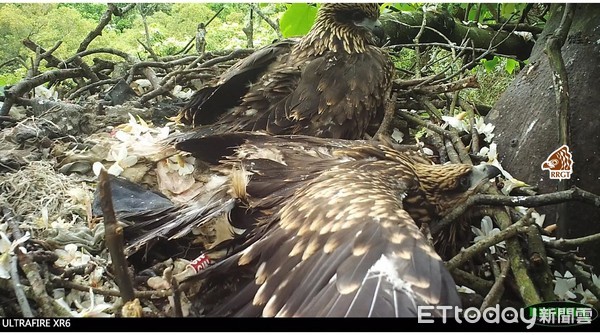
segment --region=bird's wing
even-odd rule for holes
[[[386,98],[393,74],[393,65],[387,56],[375,47],[369,47],[365,53],[357,54],[342,54],[326,53],[320,56],[290,58],[286,64],[271,68],[251,88],[243,98],[241,104],[213,124],[204,126],[197,130],[203,136],[230,131],[242,131],[265,130],[272,134],[301,134],[321,137],[354,139],[361,138],[369,124],[383,115],[383,102]]]
[[[259,226],[247,247],[224,261],[206,269],[204,275],[217,272],[224,267],[252,264],[258,266],[255,280],[227,299],[212,314],[217,315],[262,316],[414,316],[418,305],[460,305],[454,283],[439,257],[426,241],[407,212],[402,209],[403,188],[410,176],[381,176],[366,162],[354,161],[328,171],[298,190],[275,215],[270,216],[272,221]]]
[[[258,50],[235,64],[219,77],[219,80],[215,83],[202,88],[193,95],[191,99],[181,111],[180,116],[194,125],[207,124],[214,122],[219,116],[238,104],[240,100],[249,90],[249,86],[257,80],[272,64],[277,62],[280,57],[289,53],[292,46],[296,44],[296,40],[290,39],[286,39],[264,47]]]
[[[364,53],[350,55],[346,54],[337,55],[326,53],[306,66],[296,87],[292,94],[274,108],[275,121],[269,124],[288,126],[284,120],[295,123],[295,133],[310,135],[321,137],[354,139],[361,138],[368,126],[373,120],[382,116],[384,101],[389,93],[393,72],[393,66],[388,56],[376,47],[368,47]]]

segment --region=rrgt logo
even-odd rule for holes
[[[572,155],[567,145],[564,145],[559,148],[550,154],[547,159],[543,162],[541,166],[542,170],[548,170],[549,172],[550,179],[556,179],[560,180],[565,179],[570,179],[572,172],[572,168],[573,164]]]

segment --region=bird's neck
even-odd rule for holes
[[[345,53],[352,54],[365,52],[368,44],[371,44],[366,34],[357,27],[351,27],[344,25],[340,26],[333,22],[331,18],[318,17],[317,20],[307,35],[301,41],[298,46],[298,50],[302,52],[307,52],[315,56],[319,56],[329,51],[336,53]]]

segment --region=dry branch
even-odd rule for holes
[[[107,172],[103,169],[100,173],[99,178],[100,201],[104,219],[105,231],[105,243],[110,253],[114,272],[115,270],[116,278],[122,296],[125,301],[131,301],[135,298],[133,284],[129,274],[126,257],[124,253],[124,245],[123,228],[118,225],[113,206],[109,177]]]
[[[39,50],[43,59],[47,61],[47,66],[50,67],[66,68],[62,60],[59,59],[37,44],[28,38],[23,40],[22,39],[22,44],[34,52],[37,50]],[[54,46],[60,45],[58,42]]]
[[[527,216],[517,222],[504,229],[499,233],[495,235],[489,236],[479,241],[461,252],[446,263],[446,267],[451,270],[460,266],[478,254],[479,254],[491,246],[495,245],[512,237],[521,232],[526,232],[525,226],[529,224],[529,217]]]
[[[575,248],[584,245],[589,244],[596,243],[600,242],[600,233],[595,233],[597,234],[589,235],[584,237],[569,239],[560,238],[560,239],[544,242],[548,247],[560,249]]]
[[[486,296],[480,308],[481,311],[483,311],[488,307],[496,305],[500,300],[504,292],[504,283],[510,270],[510,264],[506,261],[501,261],[501,271],[499,275],[494,284]]]
[[[7,91],[5,91],[6,98],[0,110],[0,116],[7,116],[10,109],[17,99],[30,90],[40,85],[50,81],[56,81],[71,78],[80,77],[84,75],[84,71],[80,68],[74,69],[60,69],[46,72],[29,79],[23,80],[12,87]]]
[[[436,226],[432,228],[432,233],[436,233],[460,216],[471,206],[478,205],[517,206],[534,207],[558,204],[570,201],[578,201],[590,204],[600,208],[600,197],[590,192],[581,189],[576,186],[568,190],[539,195],[529,196],[511,196],[484,194],[476,194],[447,214]]]
[[[249,6],[275,31],[279,39],[283,39],[283,36],[279,28],[279,25],[275,22],[274,22],[267,16],[262,12],[258,6],[252,3],[249,3]]]
[[[112,3],[108,3],[108,8],[101,17],[99,22],[95,29],[90,32],[84,39],[80,44],[79,48],[77,50],[78,53],[86,50],[89,45],[96,37],[101,36],[104,28],[111,20],[113,12],[117,11],[117,6]]]
[[[55,288],[66,288],[84,292],[89,292],[90,290],[96,294],[99,294],[105,296],[120,297],[122,296],[120,291],[101,288],[78,284],[71,281],[58,278],[53,278],[51,281],[52,286]],[[172,290],[167,290],[145,291],[135,291],[134,294],[135,298],[165,298],[173,295]]]

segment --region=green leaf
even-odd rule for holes
[[[511,59],[507,59],[506,61],[505,70],[510,74],[512,74],[513,73],[515,69],[518,64],[518,61]]]
[[[492,58],[494,59],[488,60],[482,60],[482,64],[483,64],[485,69],[487,73],[494,71],[497,64],[498,64],[499,60],[499,58],[497,57]]]
[[[393,7],[401,11],[407,11],[411,12],[416,10],[415,9],[419,8],[419,5],[417,4],[405,3],[395,3],[391,4]]]
[[[288,6],[286,11],[283,14],[280,20],[280,27],[282,35],[286,38],[296,36],[300,36],[304,35],[309,31],[315,20],[317,11],[317,7],[306,4],[300,3],[293,3]]]
[[[506,3],[501,5],[501,15],[506,18],[510,16],[516,9],[516,4],[514,3]]]

